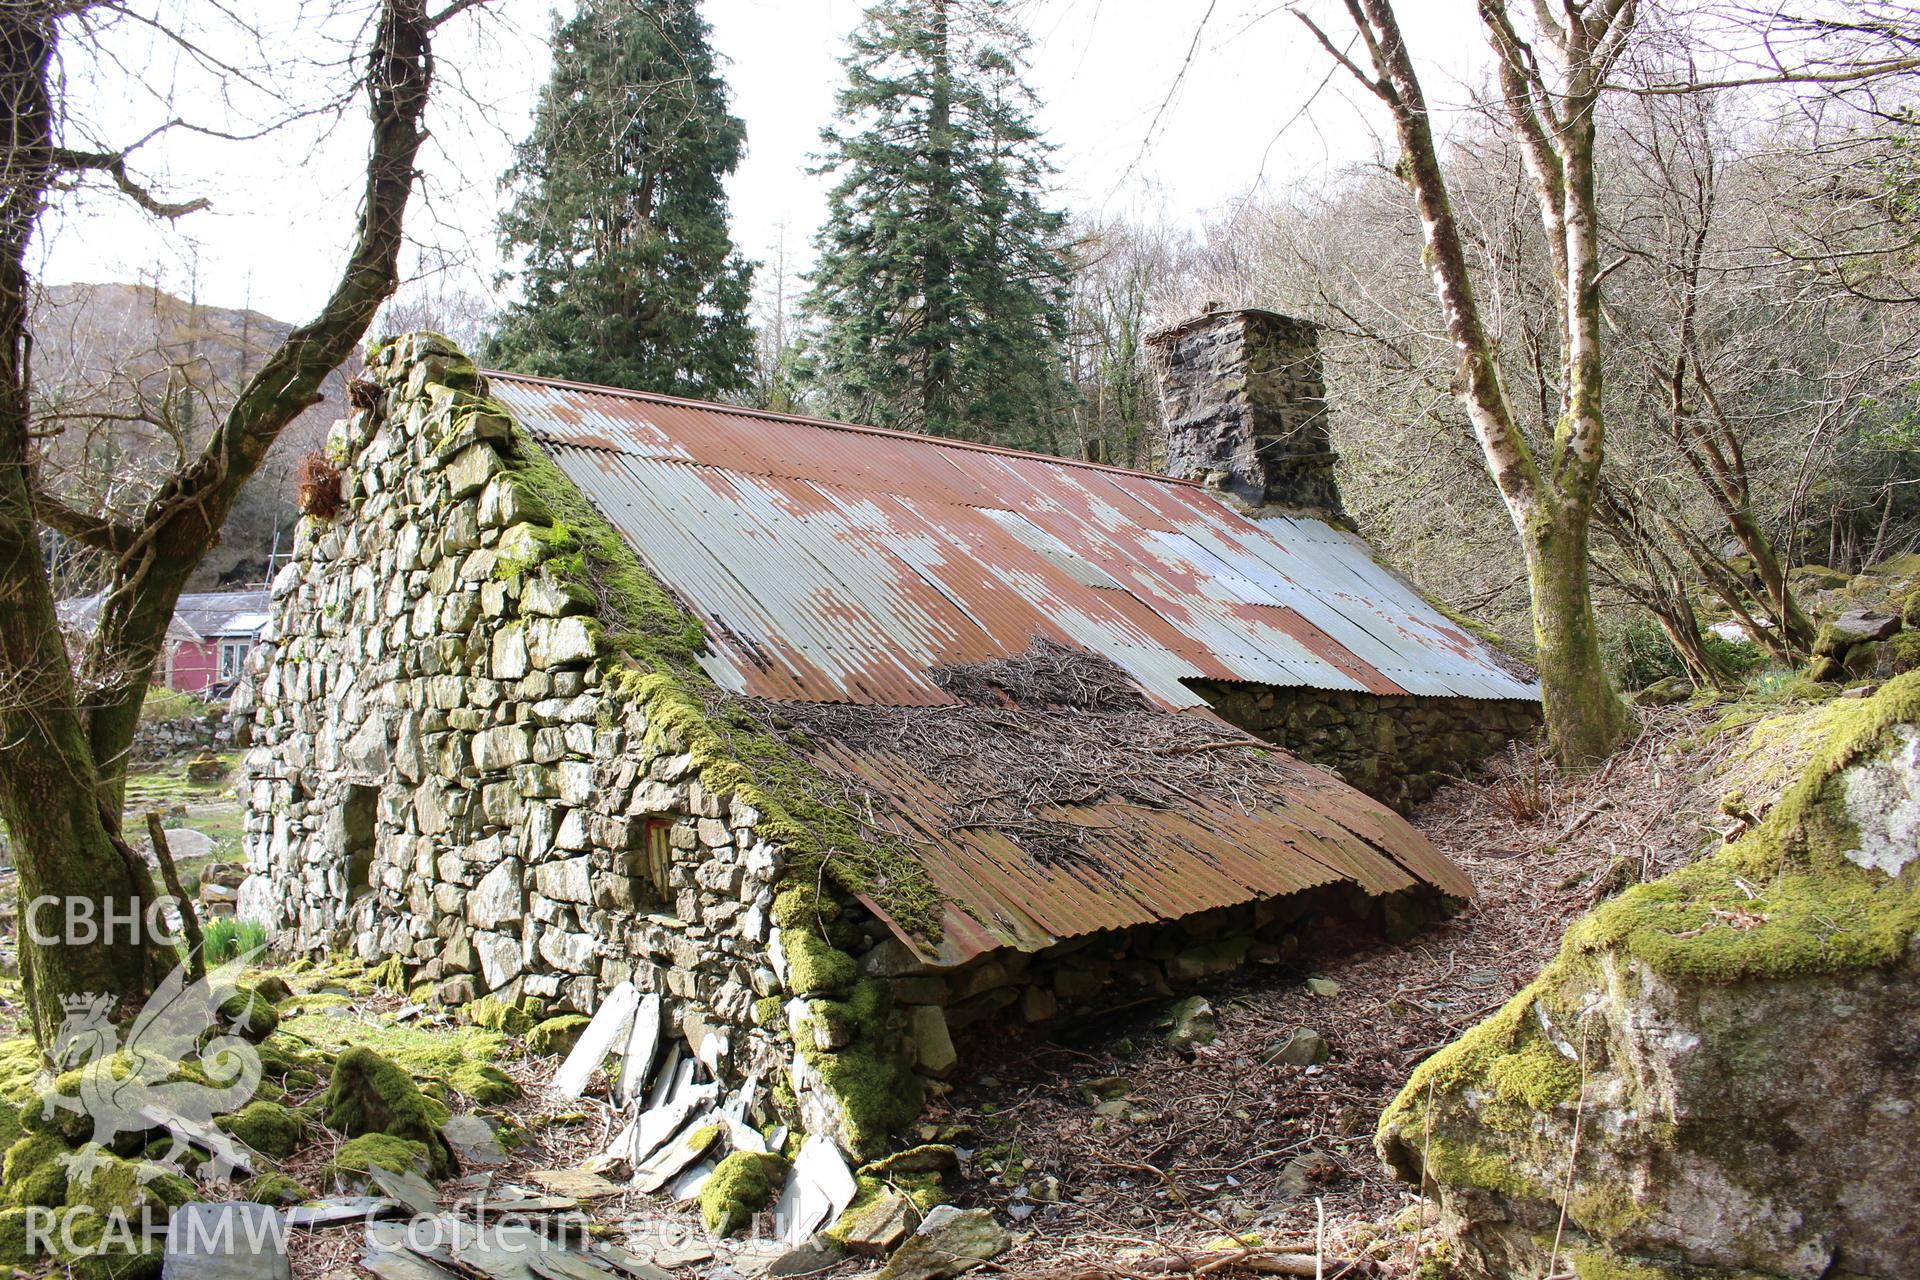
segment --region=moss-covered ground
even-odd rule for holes
[[[238,756],[227,752],[219,757],[225,768],[219,781],[197,783],[188,777],[185,758],[135,764],[127,770],[123,823],[130,832],[144,832],[147,813],[160,812],[167,827],[186,827],[208,836],[213,842],[211,853],[175,859],[189,893],[196,893],[202,871],[209,866],[243,861],[244,808],[234,788],[233,775]]]

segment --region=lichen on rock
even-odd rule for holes
[[[1913,1106],[1914,1048],[1891,1043],[1886,1030],[1920,1024],[1920,864],[1913,859],[1920,674],[1894,679],[1871,698],[1841,700],[1802,714],[1801,731],[1818,734],[1801,774],[1758,823],[1713,854],[1657,882],[1634,886],[1575,925],[1544,972],[1496,1014],[1420,1066],[1382,1119],[1376,1145],[1394,1172],[1437,1191],[1451,1252],[1464,1275],[1541,1274],[1565,1208],[1561,1262],[1582,1277],[1716,1275],[1817,1278],[1843,1261],[1846,1275],[1885,1277],[1920,1274],[1920,1244],[1906,1224],[1920,1188],[1920,1109]]]

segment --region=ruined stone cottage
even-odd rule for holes
[[[1536,686],[1376,562],[1340,516],[1312,327],[1265,312],[1216,312],[1153,339],[1169,416],[1168,476],[667,397],[480,371],[442,337],[416,333],[378,346],[328,449],[342,475],[338,513],[304,520],[236,706],[247,730],[248,880],[240,907],[296,950],[346,945],[456,1004],[484,995],[588,1012],[621,983],[646,994],[683,1050],[743,1102],[869,1157],[918,1112],[925,1083],[955,1067],[954,1034],[996,1018],[1036,1021],[1284,954],[1312,921],[1399,929],[1470,886],[1396,811],[1459,762],[1494,749],[1538,719]]]

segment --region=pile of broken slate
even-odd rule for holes
[[[806,1274],[844,1260],[839,1248],[817,1233],[841,1216],[858,1194],[854,1175],[831,1140],[810,1134],[791,1161],[770,1214],[758,1216],[747,1239],[715,1239],[670,1216],[614,1224],[625,1245],[611,1243],[588,1210],[591,1201],[637,1191],[680,1204],[696,1199],[728,1152],[778,1153],[789,1144],[784,1125],[763,1134],[746,1120],[765,1103],[757,1078],[727,1091],[716,1067],[726,1048],[712,1032],[696,1047],[668,1031],[660,998],[623,983],[611,992],[553,1077],[548,1091],[560,1100],[583,1098],[599,1079],[625,1122],[605,1152],[576,1169],[530,1173],[531,1187],[497,1179],[488,1167],[507,1162],[489,1124],[474,1116],[454,1116],[443,1132],[466,1174],[436,1187],[418,1173],[371,1169],[365,1194],[336,1196],[284,1210],[249,1202],[193,1203],[175,1210],[169,1225],[163,1280],[292,1280],[289,1251],[299,1249],[300,1233],[362,1226],[366,1240],[358,1263],[378,1280],[670,1280],[695,1274],[718,1280]],[[1008,1248],[1009,1238],[988,1212],[939,1205],[906,1236],[881,1274],[887,1280],[943,1280],[969,1270]]]

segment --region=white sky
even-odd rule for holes
[[[1344,72],[1329,77],[1330,62],[1279,0],[1026,0],[1021,12],[1035,38],[1030,79],[1042,101],[1040,129],[1058,148],[1058,204],[1076,213],[1140,216],[1193,225],[1266,183],[1311,182],[1378,154],[1372,114]],[[205,195],[213,207],[164,229],[110,196],[72,202],[46,224],[39,275],[48,282],[148,280],[219,306],[246,305],[288,321],[306,319],[332,285],[352,226],[366,142],[364,108],[357,100],[348,115],[326,127],[298,124],[252,144],[170,134],[140,152],[133,168],[169,197]],[[748,155],[730,185],[737,244],[769,265],[784,235],[791,269],[803,270],[828,183],[805,172],[842,76],[836,58],[863,5],[857,0],[707,0],[705,7],[748,138]],[[493,0],[443,33],[424,182],[408,214],[415,261],[444,262],[446,286],[490,293],[499,262],[493,231],[500,176],[527,127],[546,70],[549,0]],[[124,72],[75,79],[74,104],[103,140],[137,137],[163,118],[169,88],[181,115],[235,129],[265,98],[198,70],[178,50],[129,33],[125,60],[147,88],[129,91]],[[1485,62],[1471,0],[1412,0],[1398,6],[1436,109],[1460,101]],[[321,66],[292,64],[278,45],[321,0],[276,0],[289,8],[259,61],[303,100],[315,100],[340,81],[326,66],[356,33],[336,24],[326,42],[303,36],[296,48]],[[1197,30],[1192,69],[1169,99]],[[1341,25],[1337,6],[1318,0],[1330,30]]]

